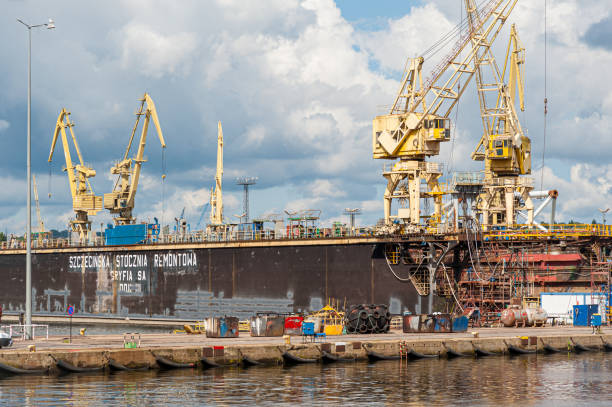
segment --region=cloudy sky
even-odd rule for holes
[[[406,58],[417,56],[462,19],[462,1],[354,0],[210,0],[176,1],[135,0],[94,2],[1,0],[0,7],[0,51],[1,55],[0,96],[0,231],[21,232],[25,224],[25,152],[27,77],[27,31],[15,18],[34,24],[54,18],[56,30],[35,29],[32,34],[32,152],[33,172],[37,175],[42,216],[49,227],[64,229],[72,210],[60,146],[50,166],[47,161],[54,125],[62,106],[71,111],[83,157],[98,173],[91,183],[98,196],[112,189],[111,164],[122,157],[132,128],[139,97],[146,91],[154,98],[168,148],[164,157],[167,177],[162,185],[162,153],[155,132],[149,132],[144,168],[135,213],[140,220],[164,219],[167,224],[185,208],[185,215],[194,228],[213,182],[216,156],[216,122],[222,120],[225,140],[225,217],[234,220],[241,211],[241,189],[235,185],[236,176],[256,176],[260,179],[251,194],[251,215],[302,209],[321,209],[323,221],[346,220],[341,211],[347,207],[364,209],[358,222],[369,225],[382,216],[382,162],[371,159],[371,120],[393,102]],[[543,188],[560,190],[559,219],[589,221],[598,215],[597,208],[612,205],[612,173],[610,131],[612,119],[612,87],[609,74],[612,63],[612,4],[610,0],[549,0],[548,5],[548,96],[549,104]],[[544,0],[521,0],[508,21],[516,24],[526,52],[526,112],[519,117],[532,140],[534,176],[539,189],[543,147],[544,51]],[[457,121],[452,142],[446,143],[438,160],[452,170],[476,170],[482,164],[470,162],[469,154],[482,133],[475,88],[471,83],[452,118]],[[498,39],[497,53],[502,60],[509,23]],[[425,62],[425,74],[443,57],[442,53]],[[94,218],[94,225],[108,222],[110,217],[102,212]]]

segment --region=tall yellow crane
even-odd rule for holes
[[[438,163],[426,162],[426,158],[439,155],[440,143],[450,140],[450,114],[487,53],[518,0],[488,0],[478,12],[479,20],[476,24],[478,36],[463,21],[459,27],[459,33],[464,31],[449,53],[433,70],[428,80],[423,83],[422,66],[426,59],[422,56],[408,61],[399,91],[389,113],[373,119],[373,155],[374,159],[398,160],[390,166],[384,166],[383,175],[388,182],[384,196],[384,208],[385,224],[390,225],[395,217],[414,227],[418,227],[421,221],[420,199],[434,198],[434,213],[430,220],[437,221],[441,218],[443,191],[438,181],[443,171]],[[393,198],[409,202],[409,208],[399,208],[397,216],[391,216],[391,205]],[[421,191],[421,180],[427,182],[427,191]],[[472,48],[467,47],[471,42]]]
[[[109,210],[113,215],[117,215],[114,219],[115,224],[120,225],[135,223],[135,219],[132,214],[135,204],[135,198],[138,186],[142,163],[147,162],[144,158],[144,153],[149,123],[152,120],[157,132],[162,148],[166,148],[157,113],[154,103],[150,96],[146,92],[141,100],[140,106],[136,114],[136,121],[134,126],[126,149],[122,160],[111,168],[111,174],[116,174],[118,177],[112,192],[104,194],[104,208]],[[138,149],[134,157],[128,158],[130,151],[140,120],[143,115],[144,118]]]
[[[524,97],[523,72],[525,50],[522,46],[515,25],[512,25],[503,70],[499,70],[496,60],[490,49],[486,53],[486,57],[477,68],[476,78],[483,130],[483,134],[472,155],[472,159],[485,162],[485,173],[482,192],[478,197],[476,203],[476,210],[482,217],[482,224],[485,229],[495,225],[513,226],[516,221],[516,214],[523,210],[527,212],[528,223],[533,223],[533,203],[529,195],[533,187],[533,179],[523,176],[531,174],[531,141],[523,132],[515,105],[517,90],[520,109],[524,111]],[[478,37],[479,14],[474,0],[465,0],[468,18],[471,27]]]
[[[88,218],[88,215],[94,215],[102,209],[102,198],[95,195],[88,179],[96,176],[96,171],[89,167],[85,166],[83,160],[73,129],[74,123],[70,121],[70,112],[63,108],[58,117],[52,141],[48,162],[51,162],[57,140],[60,134],[62,142],[66,166],[64,170],[67,172],[71,194],[73,202],[73,209],[76,215],[75,219],[70,220],[71,231],[78,233],[81,242],[88,240],[91,229],[91,222]],[[68,128],[78,157],[79,163],[75,165],[72,161],[68,139],[66,133],[66,128]]]
[[[217,140],[218,144],[217,155],[217,165],[215,179],[215,187],[211,188],[210,199],[210,206],[211,210],[210,215],[210,223],[215,226],[223,224],[223,211],[222,188],[223,164],[223,133],[220,120],[218,123],[218,136]]]
[[[34,174],[32,174],[33,182],[33,188],[35,200],[36,212],[37,218],[39,225],[39,232],[38,236],[40,240],[45,233],[45,228],[44,223],[41,216],[40,209],[38,191],[37,187],[36,178]]]

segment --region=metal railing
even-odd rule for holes
[[[182,243],[204,243],[246,241],[304,240],[306,239],[355,238],[371,237],[375,235],[372,228],[358,228],[352,232],[348,227],[336,228],[320,228],[290,227],[279,230],[270,229],[241,231],[237,230],[223,232],[213,232],[199,231],[184,233],[160,235],[153,238],[148,238],[136,244],[156,245]],[[116,246],[105,244],[104,238],[99,237],[88,242],[63,238],[57,239],[47,239],[40,241],[32,240],[32,249],[84,247]],[[1,242],[0,250],[23,250],[27,247],[25,241],[15,241],[11,242]],[[118,246],[125,246],[129,244],[119,244]]]
[[[199,231],[181,234],[173,234],[161,235],[134,244],[140,244],[155,245],[189,243],[204,243],[256,241],[309,240],[343,238],[367,238],[381,235],[376,232],[376,228],[359,228],[353,231],[346,227],[338,228],[315,228],[296,227],[279,230],[266,229],[262,230],[214,232]],[[492,227],[482,233],[484,240],[530,239],[595,237],[612,237],[612,225],[590,224],[542,224],[547,230],[541,230],[533,225],[515,225],[512,229],[504,226]],[[47,239],[41,242],[32,240],[32,249],[86,247],[113,247],[105,244],[104,239],[99,237],[94,240],[84,243],[78,240],[64,239]],[[2,242],[0,250],[25,250],[25,242],[18,241],[13,243]],[[452,234],[445,226],[439,226],[424,228],[424,234]],[[130,246],[127,244],[121,244],[115,246]],[[401,237],[400,233],[395,237]]]
[[[8,333],[11,338],[15,336],[20,336],[24,341],[26,338],[26,327],[32,327],[32,339],[35,339],[36,333],[36,328],[43,328],[46,330],[45,337],[48,341],[49,337],[49,330],[48,325],[38,324],[24,325],[26,324],[13,324],[9,325],[4,325],[0,326],[0,329],[4,330],[8,329],[9,333]]]
[[[532,239],[554,237],[571,237],[575,238],[596,236],[603,237],[612,237],[612,225],[588,224],[553,224],[555,225],[541,224],[548,230],[544,231],[531,225],[517,225],[511,229],[489,230],[483,233],[484,240],[495,239]]]
[[[452,185],[482,185],[484,182],[484,173],[479,171],[480,172],[457,172],[453,173],[452,181]]]
[[[399,161],[394,163],[389,163],[383,164],[383,173],[398,172],[414,170],[418,170],[423,171],[430,173],[443,173],[443,164],[435,162],[417,161]]]

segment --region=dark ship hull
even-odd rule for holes
[[[69,305],[74,305],[76,314],[94,316],[200,319],[207,316],[230,315],[245,318],[260,312],[294,313],[321,309],[331,298],[340,304],[377,303],[388,304],[392,313],[398,314],[404,311],[421,312],[421,299],[410,282],[402,282],[392,274],[384,254],[385,243],[375,238],[363,239],[328,239],[304,241],[266,241],[122,246],[40,249],[32,251],[32,308],[34,314],[65,314]],[[25,310],[25,250],[3,250],[0,254],[0,272],[2,277],[0,300],[5,312]]]

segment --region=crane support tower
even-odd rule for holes
[[[73,204],[73,209],[76,215],[75,219],[70,220],[71,231],[77,234],[82,242],[88,241],[90,237],[91,227],[91,222],[88,218],[89,215],[94,216],[102,209],[102,197],[96,196],[88,180],[96,175],[96,171],[89,167],[85,166],[83,160],[73,129],[74,123],[70,121],[70,113],[64,107],[61,111],[58,117],[52,141],[48,162],[52,161],[54,151],[57,140],[60,133],[64,152],[66,166],[64,170],[67,172]],[[74,164],[71,157],[70,148],[66,132],[66,128],[68,128],[80,163]]]
[[[503,69],[501,72],[490,48],[485,51],[485,57],[476,69],[476,80],[483,130],[483,134],[472,155],[473,160],[486,162],[482,188],[475,205],[476,213],[481,216],[482,226],[484,230],[497,226],[513,227],[517,222],[517,214],[521,214],[530,226],[534,223],[534,205],[530,193],[533,189],[533,178],[526,176],[531,174],[531,141],[523,132],[516,109],[516,95],[518,90],[519,108],[524,111],[524,100],[523,69],[525,58],[525,50],[522,46],[515,25],[512,25]],[[479,39],[482,35],[477,7],[474,0],[464,0],[470,27]],[[506,84],[506,73],[508,73],[508,84]],[[472,47],[478,46],[474,40]]]
[[[477,32],[466,26],[459,29],[467,32],[460,36],[448,55],[434,68],[428,80],[422,81],[422,67],[425,61],[423,56],[408,60],[399,91],[389,113],[373,119],[373,155],[374,159],[397,160],[392,164],[383,166],[383,175],[388,182],[384,196],[384,207],[385,225],[391,225],[394,219],[401,219],[410,228],[420,229],[421,220],[420,199],[434,198],[434,214],[429,218],[431,226],[436,225],[442,215],[442,198],[445,193],[438,181],[442,174],[441,164],[425,161],[429,157],[438,155],[441,143],[450,140],[450,114],[476,71],[477,66],[487,57],[487,53],[518,0],[488,0],[478,12]],[[391,205],[393,198],[409,202],[409,208],[399,208],[397,216],[391,216]],[[421,191],[421,180],[427,183],[427,190]],[[471,50],[467,44],[472,44]]]
[[[145,93],[142,99],[140,99],[140,106],[136,114],[136,121],[134,126],[126,149],[122,160],[116,164],[111,169],[111,174],[118,175],[117,180],[111,193],[104,194],[104,208],[109,210],[111,214],[115,215],[114,219],[115,225],[123,225],[136,223],[132,213],[135,206],[135,200],[142,164],[147,161],[144,158],[144,150],[146,143],[148,128],[150,122],[152,119],[163,150],[166,148],[156,109],[154,103],[149,94]],[[133,158],[128,158],[130,151],[140,120],[143,115],[144,120],[137,152]],[[164,173],[161,177],[165,177]]]
[[[222,188],[223,166],[223,134],[221,122],[218,122],[217,149],[217,165],[215,179],[215,186],[211,188],[210,199],[210,206],[211,210],[210,215],[210,222],[212,226],[218,226],[223,224],[223,211]]]

